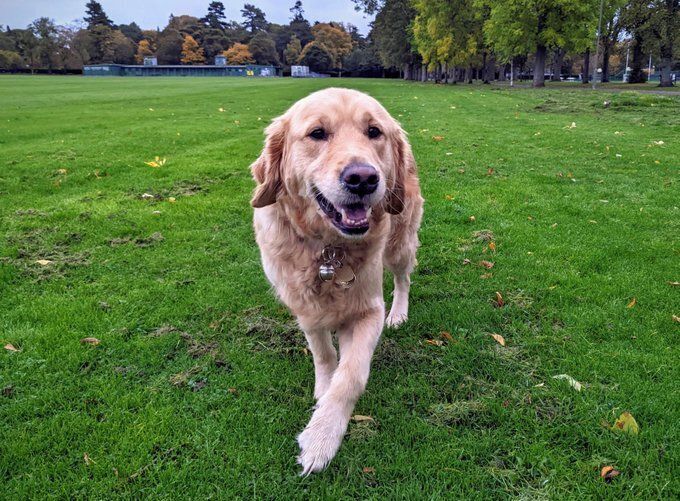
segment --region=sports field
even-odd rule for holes
[[[648,94],[453,86],[373,80],[161,79],[1,76],[0,81],[0,467],[0,498],[279,498],[547,498],[670,499],[680,497],[680,351],[680,97]],[[305,427],[313,402],[313,362],[291,317],[273,298],[261,269],[251,226],[249,163],[260,153],[263,126],[300,97],[329,84],[357,88],[377,97],[408,131],[418,164],[426,204],[409,322],[398,330],[385,330],[375,356],[371,378],[340,451],[325,473],[298,478],[296,434]],[[627,410],[640,426],[638,434],[611,425]],[[621,473],[607,481],[599,475],[605,465]]]

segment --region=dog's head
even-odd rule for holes
[[[367,233],[376,212],[401,213],[404,202],[404,181],[406,172],[414,162],[405,134],[399,125],[376,100],[367,95],[354,90],[331,88],[314,93],[295,104],[267,128],[265,146],[260,156],[251,166],[254,178],[258,184],[251,203],[254,207],[259,208],[290,199],[303,200],[310,217],[323,219],[325,225],[346,237],[359,237]]]

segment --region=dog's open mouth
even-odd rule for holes
[[[362,234],[368,231],[369,227],[369,219],[371,208],[365,204],[361,203],[353,203],[336,207],[320,193],[320,192],[315,186],[313,190],[318,204],[324,213],[340,231],[347,234],[356,235]]]

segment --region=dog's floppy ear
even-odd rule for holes
[[[397,129],[391,136],[394,164],[394,174],[393,185],[388,187],[388,191],[386,196],[385,209],[389,214],[398,214],[402,212],[404,208],[405,189],[404,185],[407,173],[415,170],[415,160],[412,153],[411,148],[406,138],[405,132],[398,126]]]
[[[251,203],[252,207],[259,208],[264,207],[275,203],[280,192],[283,188],[281,171],[284,146],[285,144],[286,124],[282,118],[277,118],[269,125],[265,131],[266,136],[264,148],[259,157],[251,166],[251,171],[257,184]]]

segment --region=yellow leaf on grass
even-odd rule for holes
[[[503,307],[505,303],[501,293],[497,291],[495,294],[496,295],[495,306],[501,308],[499,307]]]
[[[159,156],[155,156],[154,160],[148,162],[144,162],[145,164],[151,166],[149,167],[157,168],[163,166],[166,162],[166,158],[160,158]]]
[[[168,197],[168,202],[173,203],[177,202],[176,201],[176,198],[174,197]]]
[[[488,247],[492,252],[495,252],[496,250],[496,246],[494,242],[489,242]]]
[[[553,380],[554,379],[566,380],[572,388],[573,388],[577,391],[581,391],[582,389],[582,384],[576,380],[572,377],[566,374],[561,374],[553,376]]]
[[[673,314],[672,317],[673,321],[680,323],[680,317],[676,315]]]
[[[445,138],[444,137],[439,135],[436,135],[432,136],[432,139],[436,141],[441,141]]]
[[[636,435],[639,433],[639,426],[634,417],[627,411],[622,413],[611,428],[614,431],[620,431],[631,434]]]
[[[632,307],[636,306],[637,302],[636,298],[634,298],[627,304],[627,308],[634,308]]]
[[[81,343],[84,344],[88,344],[94,346],[100,344],[100,340],[96,338],[92,337],[88,337],[80,340]]]
[[[37,260],[36,263],[41,265],[42,266],[46,266],[52,263],[52,261],[44,259],[39,259],[41,260]]]
[[[435,346],[443,346],[443,341],[439,340],[431,339],[427,339],[425,342],[428,344]]]
[[[620,471],[619,471],[613,468],[615,467],[609,466],[604,466],[601,470],[600,474],[602,479],[603,479],[607,482],[611,482],[612,479],[620,474]]]
[[[8,351],[15,352],[19,352],[21,351],[12,344],[10,343],[8,343],[4,345],[4,349]]]
[[[358,415],[358,414],[352,416],[352,420],[355,422],[373,422],[374,420],[371,416],[363,415]]]
[[[489,334],[502,346],[505,346],[505,341],[503,337],[501,335],[494,333]]]

